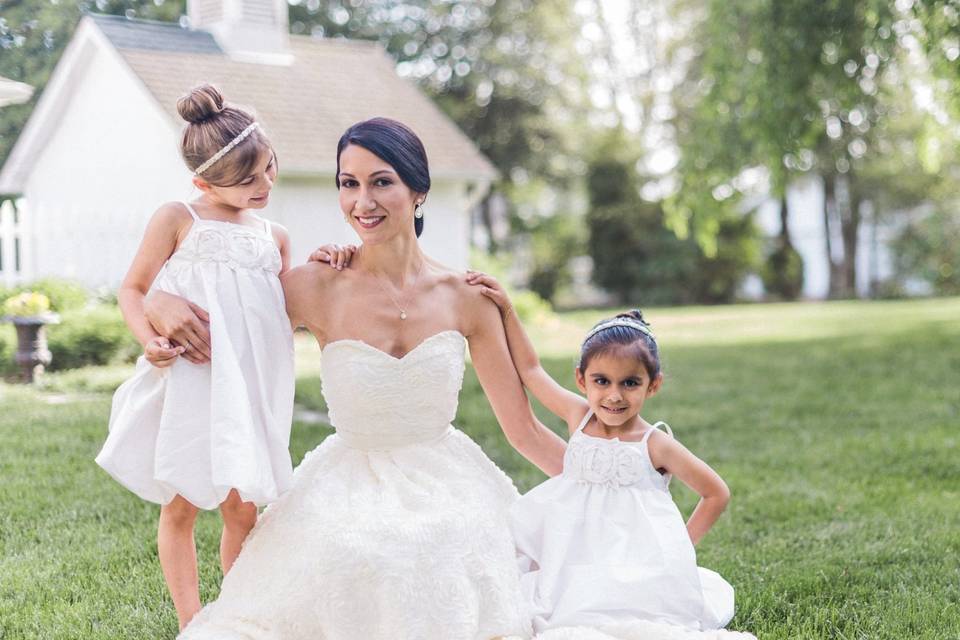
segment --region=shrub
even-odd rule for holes
[[[28,290],[44,294],[49,298],[51,310],[60,313],[82,308],[88,303],[90,293],[84,286],[74,281],[55,278],[44,278],[19,288],[21,291]]]
[[[772,297],[787,300],[795,300],[802,294],[804,277],[802,256],[793,246],[779,242],[768,256],[762,268],[761,275],[766,292]]]
[[[23,292],[33,292],[45,295],[49,299],[51,311],[60,313],[85,307],[90,298],[90,293],[83,285],[71,280],[56,278],[45,278],[13,288],[0,287],[0,304],[4,303],[8,298]]]
[[[140,345],[128,330],[117,307],[105,305],[100,305],[61,313],[61,324],[48,327],[48,342],[53,358],[50,369],[59,370],[91,365],[100,365],[114,362],[131,361],[142,352]]]
[[[16,331],[12,324],[6,323],[0,323],[0,375],[4,376],[15,373],[18,369],[14,360],[17,346],[17,342]]]

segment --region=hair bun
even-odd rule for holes
[[[204,84],[194,88],[187,94],[179,98],[177,102],[177,110],[183,119],[193,124],[202,123],[224,110],[224,98],[216,87],[210,84]]]
[[[617,314],[616,318],[624,318],[636,320],[646,326],[650,326],[649,322],[644,319],[642,311],[638,309],[633,309],[628,312]]]

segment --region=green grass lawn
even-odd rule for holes
[[[715,467],[730,486],[734,497],[727,512],[698,549],[700,563],[722,573],[737,589],[738,613],[731,627],[751,630],[761,638],[911,639],[960,637],[960,298],[930,301],[739,306],[651,310],[647,314],[659,336],[667,379],[663,392],[648,404],[646,418],[669,421],[679,439]],[[111,389],[129,372],[123,367],[72,371],[50,376],[43,391],[0,384],[0,639],[173,638],[177,623],[157,563],[155,544],[157,506],[142,502],[108,478],[92,461],[105,435]],[[495,423],[472,372],[468,370],[457,423],[526,491],[543,476],[510,449]],[[574,356],[584,330],[603,316],[601,312],[576,312],[530,328],[549,368],[560,381],[571,385]],[[203,599],[215,598],[220,577],[217,558],[219,517],[205,513],[197,528]],[[321,410],[317,347],[302,336],[298,343],[298,403]],[[291,447],[296,461],[331,432],[321,426],[295,423]],[[695,504],[692,493],[675,485],[675,496],[685,513]],[[561,424],[540,411],[546,423],[559,430]]]

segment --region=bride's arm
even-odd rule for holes
[[[548,475],[553,476],[561,472],[566,443],[535,417],[511,358],[497,306],[474,288],[466,292],[466,313],[462,316],[471,320],[467,334],[471,358],[479,380],[507,439],[518,452]]]

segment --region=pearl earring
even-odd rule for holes
[[[415,208],[415,217],[419,219],[422,219],[424,215],[422,208],[422,202],[417,202]]]

